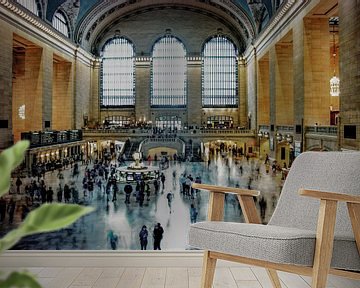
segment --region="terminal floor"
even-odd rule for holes
[[[140,246],[138,234],[142,226],[147,225],[149,232],[149,241],[147,249],[153,249],[152,231],[155,224],[160,222],[164,229],[164,233],[160,248],[167,250],[180,250],[189,249],[187,242],[187,235],[190,223],[190,205],[194,204],[199,212],[197,221],[206,220],[208,201],[208,194],[205,190],[198,192],[193,199],[180,193],[178,177],[182,173],[191,174],[194,178],[200,176],[203,183],[216,184],[216,185],[248,187],[249,178],[252,178],[251,188],[260,190],[266,201],[266,212],[262,221],[267,222],[273,213],[282,186],[281,173],[266,173],[264,162],[252,158],[248,162],[244,159],[235,163],[230,157],[228,163],[219,157],[209,165],[204,162],[171,163],[169,168],[163,171],[166,177],[165,186],[160,188],[160,192],[156,195],[152,189],[149,201],[145,200],[142,208],[136,201],[136,197],[131,196],[131,202],[128,206],[124,203],[125,197],[123,190],[123,184],[119,184],[120,191],[115,202],[107,201],[103,192],[95,191],[92,199],[83,196],[82,182],[85,166],[80,167],[81,172],[79,178],[72,178],[70,169],[65,170],[65,182],[74,181],[79,191],[81,203],[95,207],[96,211],[89,215],[82,218],[73,225],[60,231],[27,237],[17,244],[14,249],[44,250],[49,249],[70,250],[74,249],[97,250],[111,249],[106,234],[111,230],[120,237],[116,249],[139,250]],[[243,221],[240,208],[237,199],[231,195],[226,198],[225,209],[225,221]],[[2,234],[19,224],[21,211],[20,206],[24,194],[7,196],[17,198],[17,207],[14,224],[9,225],[6,219],[0,226]],[[56,191],[59,181],[56,176],[57,172],[46,172],[45,183],[50,186]],[[171,206],[171,214],[166,196],[170,191],[174,196]],[[241,176],[239,166],[243,166],[243,173]],[[260,167],[260,173],[256,172],[256,167]],[[176,173],[175,179],[172,171]]]

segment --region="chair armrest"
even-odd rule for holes
[[[356,196],[347,194],[343,194],[330,192],[313,190],[303,189],[299,189],[299,194],[303,196],[306,196],[316,198],[323,200],[341,201],[344,202],[360,204],[360,196]]]
[[[195,189],[206,190],[211,192],[220,193],[231,193],[239,195],[248,196],[252,196],[256,197],[260,195],[260,192],[256,190],[240,189],[242,188],[228,187],[220,186],[204,184],[193,183],[192,186]]]
[[[223,221],[224,199],[225,193],[230,193],[237,194],[238,199],[240,203],[244,216],[246,223],[260,224],[261,222],[260,218],[256,209],[253,197],[256,197],[260,195],[260,192],[256,190],[251,190],[231,187],[227,187],[212,185],[193,183],[192,186],[195,189],[206,190],[210,192],[208,219],[210,221]]]

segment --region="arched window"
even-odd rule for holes
[[[52,20],[52,24],[54,28],[67,37],[69,37],[70,36],[69,25],[67,20],[66,19],[65,15],[61,11],[57,11],[54,15]]]
[[[155,43],[152,54],[152,70],[151,103],[152,107],[182,107],[186,106],[186,50],[182,42],[175,37],[170,35],[166,35]]]
[[[106,107],[130,107],[135,105],[135,52],[134,45],[127,39],[123,37],[116,37],[107,42],[103,47],[101,79],[101,106]]]
[[[237,81],[237,50],[234,44],[228,39],[222,36],[216,36],[207,41],[204,46],[203,51],[202,76],[202,101],[203,107],[238,107],[238,99],[237,92],[238,88]]]
[[[39,1],[33,0],[17,0],[18,3],[30,11],[34,14],[40,17],[42,17],[41,4],[40,5]]]

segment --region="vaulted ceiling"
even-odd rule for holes
[[[98,0],[49,0],[47,4],[46,18],[50,21],[57,9],[62,9],[67,15],[72,26],[74,41],[85,47],[90,49],[98,39],[116,23],[129,17],[150,11],[162,9],[169,9],[186,10],[207,15],[226,25],[237,36],[239,41],[246,47],[266,25],[274,14],[275,4],[283,1],[265,0],[108,0],[104,1]]]

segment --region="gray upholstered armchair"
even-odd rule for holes
[[[278,204],[268,225],[261,225],[259,217],[252,197],[259,195],[258,191],[240,189],[199,184],[193,184],[194,188],[210,191],[208,221],[194,224],[190,227],[189,238],[189,244],[193,247],[205,250],[203,267],[202,286],[208,288],[212,286],[213,278],[217,259],[234,261],[266,268],[274,288],[280,288],[281,286],[276,270],[290,272],[313,277],[312,288],[325,288],[328,274],[332,274],[360,280],[360,153],[330,152],[306,152],[297,157],[284,184]],[[225,193],[236,193],[247,223],[239,223],[223,222],[224,197]]]

